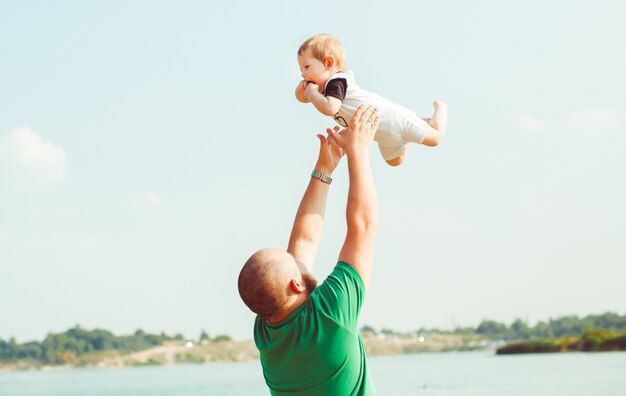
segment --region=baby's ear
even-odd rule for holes
[[[326,56],[324,59],[324,64],[325,68],[330,69],[335,66],[335,59],[331,56]]]

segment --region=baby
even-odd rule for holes
[[[326,34],[318,34],[306,40],[298,49],[298,61],[303,79],[298,85],[295,92],[296,98],[303,103],[311,102],[322,114],[333,117],[340,126],[347,127],[355,111],[362,104],[373,105],[377,108],[381,122],[374,138],[384,159],[390,166],[398,166],[403,162],[407,144],[413,142],[430,146],[437,146],[443,137],[447,124],[447,107],[443,102],[437,101],[433,102],[434,112],[431,119],[418,118],[414,112],[377,95],[361,89],[356,83],[352,71],[345,71],[343,46],[336,37]]]

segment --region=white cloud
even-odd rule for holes
[[[255,196],[255,191],[251,189],[239,188],[241,189],[236,189],[232,191],[231,192],[232,197],[236,199],[237,200],[249,200],[254,198]]]
[[[67,249],[71,251],[92,251],[100,249],[102,245],[101,241],[96,237],[86,234],[68,234],[66,233],[55,236],[55,242],[59,244]]]
[[[65,258],[69,254],[100,253],[103,247],[103,241],[98,237],[82,232],[37,232],[37,231],[19,236],[4,235],[5,241],[3,241],[2,231],[0,231],[0,246],[6,243],[9,251],[20,252],[28,251],[27,257],[34,257],[38,254],[45,255],[51,252],[62,253]]]
[[[548,120],[543,120],[531,115],[523,114],[518,117],[518,122],[524,131],[533,134],[559,134],[564,133],[588,137],[597,136],[606,136],[617,132],[621,129],[626,128],[626,112],[622,112],[611,109],[591,109],[580,111],[572,112],[561,117]]]
[[[21,179],[25,176],[30,183],[38,185],[46,185],[60,182],[69,175],[70,167],[63,148],[49,142],[44,141],[37,132],[28,127],[19,127],[0,137],[0,160],[5,168],[10,168],[16,178]]]
[[[0,228],[0,244],[6,244],[10,243],[12,239],[10,235],[2,230]]]
[[[557,213],[563,212],[568,205],[568,201],[564,200],[563,197],[553,192],[527,191],[520,195],[518,204],[525,218],[541,218],[547,221],[547,219],[552,217]]]
[[[147,192],[132,200],[132,207],[150,210],[163,210],[166,206],[165,201],[160,194],[152,192]]]
[[[626,126],[626,115],[611,109],[592,109],[584,111],[570,113],[564,120],[563,125],[575,131],[586,136],[592,136],[600,134],[605,135],[613,133]]]
[[[147,192],[145,195],[145,200],[147,204],[148,207],[152,209],[162,209],[166,206],[165,205],[163,198],[159,195],[155,193],[151,192]]]
[[[537,118],[527,114],[523,114],[518,117],[519,122],[524,129],[525,130],[531,133],[545,133],[547,130],[547,126],[544,122]]]

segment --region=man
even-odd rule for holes
[[[239,293],[244,302],[257,316],[254,327],[254,339],[260,354],[264,377],[272,395],[331,395],[336,396],[359,395],[375,395],[376,391],[367,367],[364,347],[357,328],[358,317],[370,279],[373,260],[373,251],[377,220],[377,199],[369,161],[368,151],[379,123],[379,118],[374,108],[361,106],[355,114],[349,126],[342,131],[328,129],[328,139],[319,134],[320,150],[314,172],[297,211],[287,250],[263,249],[253,254],[242,268],[238,282]],[[347,158],[350,183],[346,213],[347,233],[335,269],[319,288],[311,274],[322,230],[325,207],[332,174],[344,153]]]

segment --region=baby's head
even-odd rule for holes
[[[337,38],[329,34],[318,34],[307,39],[300,47],[298,51],[298,61],[303,79],[307,81],[311,81],[322,87],[324,86],[326,82],[334,73],[344,70],[344,51],[343,46]]]

